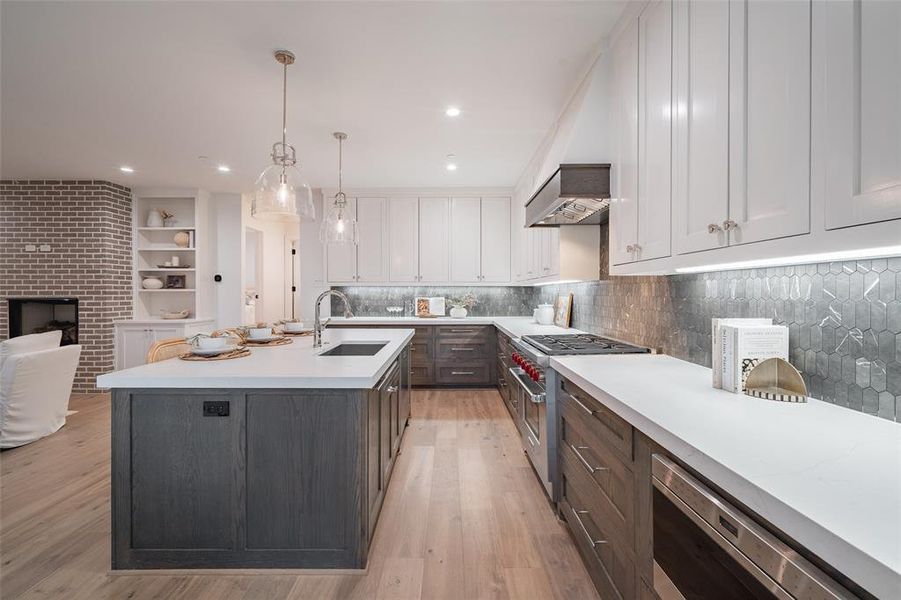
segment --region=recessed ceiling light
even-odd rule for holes
[[[457,170],[457,165],[455,159],[455,154],[448,154],[446,157],[446,169],[449,171],[453,171]]]
[[[226,165],[219,165],[217,168],[218,171],[223,173],[227,173],[231,171],[230,167]]]
[[[445,114],[449,117],[456,117],[460,115],[461,111],[459,107],[451,106],[450,106],[446,108]]]
[[[131,167],[127,166],[120,166],[119,170],[124,173],[133,173],[134,171],[135,170]]]
[[[447,163],[446,168],[449,171],[453,171],[457,170],[457,165],[454,163]]]

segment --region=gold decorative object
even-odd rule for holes
[[[251,351],[246,348],[236,348],[238,349],[211,356],[201,356],[193,354],[189,352],[179,356],[180,360],[193,361],[207,361],[226,360],[245,357],[250,355]]]
[[[760,398],[787,402],[802,403],[807,401],[807,388],[801,375],[797,369],[784,359],[778,358],[770,358],[761,362],[750,371],[745,383],[746,395]]]
[[[181,231],[176,233],[174,237],[174,242],[178,247],[185,248],[189,246],[190,241],[190,237],[189,232]]]

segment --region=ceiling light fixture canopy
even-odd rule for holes
[[[315,212],[310,185],[303,180],[297,164],[295,148],[286,142],[286,97],[287,67],[295,61],[294,54],[286,50],[279,50],[274,53],[276,61],[283,65],[283,94],[282,139],[272,145],[271,156],[272,163],[263,170],[256,183],[251,212],[254,217],[265,220],[282,221],[315,220]]]
[[[347,199],[343,189],[343,141],[347,139],[347,134],[342,132],[334,132],[333,137],[338,140],[339,146],[338,188],[327,214],[321,223],[320,240],[323,244],[357,244],[357,223],[351,210],[347,203]]]

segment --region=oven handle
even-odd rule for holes
[[[524,370],[517,368],[510,367],[508,370],[511,375],[519,384],[527,396],[532,402],[537,404],[544,403],[546,399],[546,393],[534,393],[527,384],[523,377],[526,374]],[[529,383],[534,383],[530,378]]]
[[[669,501],[692,521],[701,531],[715,542],[746,571],[778,598],[786,600],[815,598],[850,599],[855,598],[825,574],[763,528],[717,495],[706,486],[670,459],[659,454],[652,454],[652,484]]]

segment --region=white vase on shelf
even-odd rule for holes
[[[158,209],[152,209],[148,211],[146,226],[149,227],[163,227],[164,223],[161,214]]]
[[[461,306],[455,306],[450,308],[450,317],[455,318],[464,318],[467,316],[468,312],[466,308]]]

